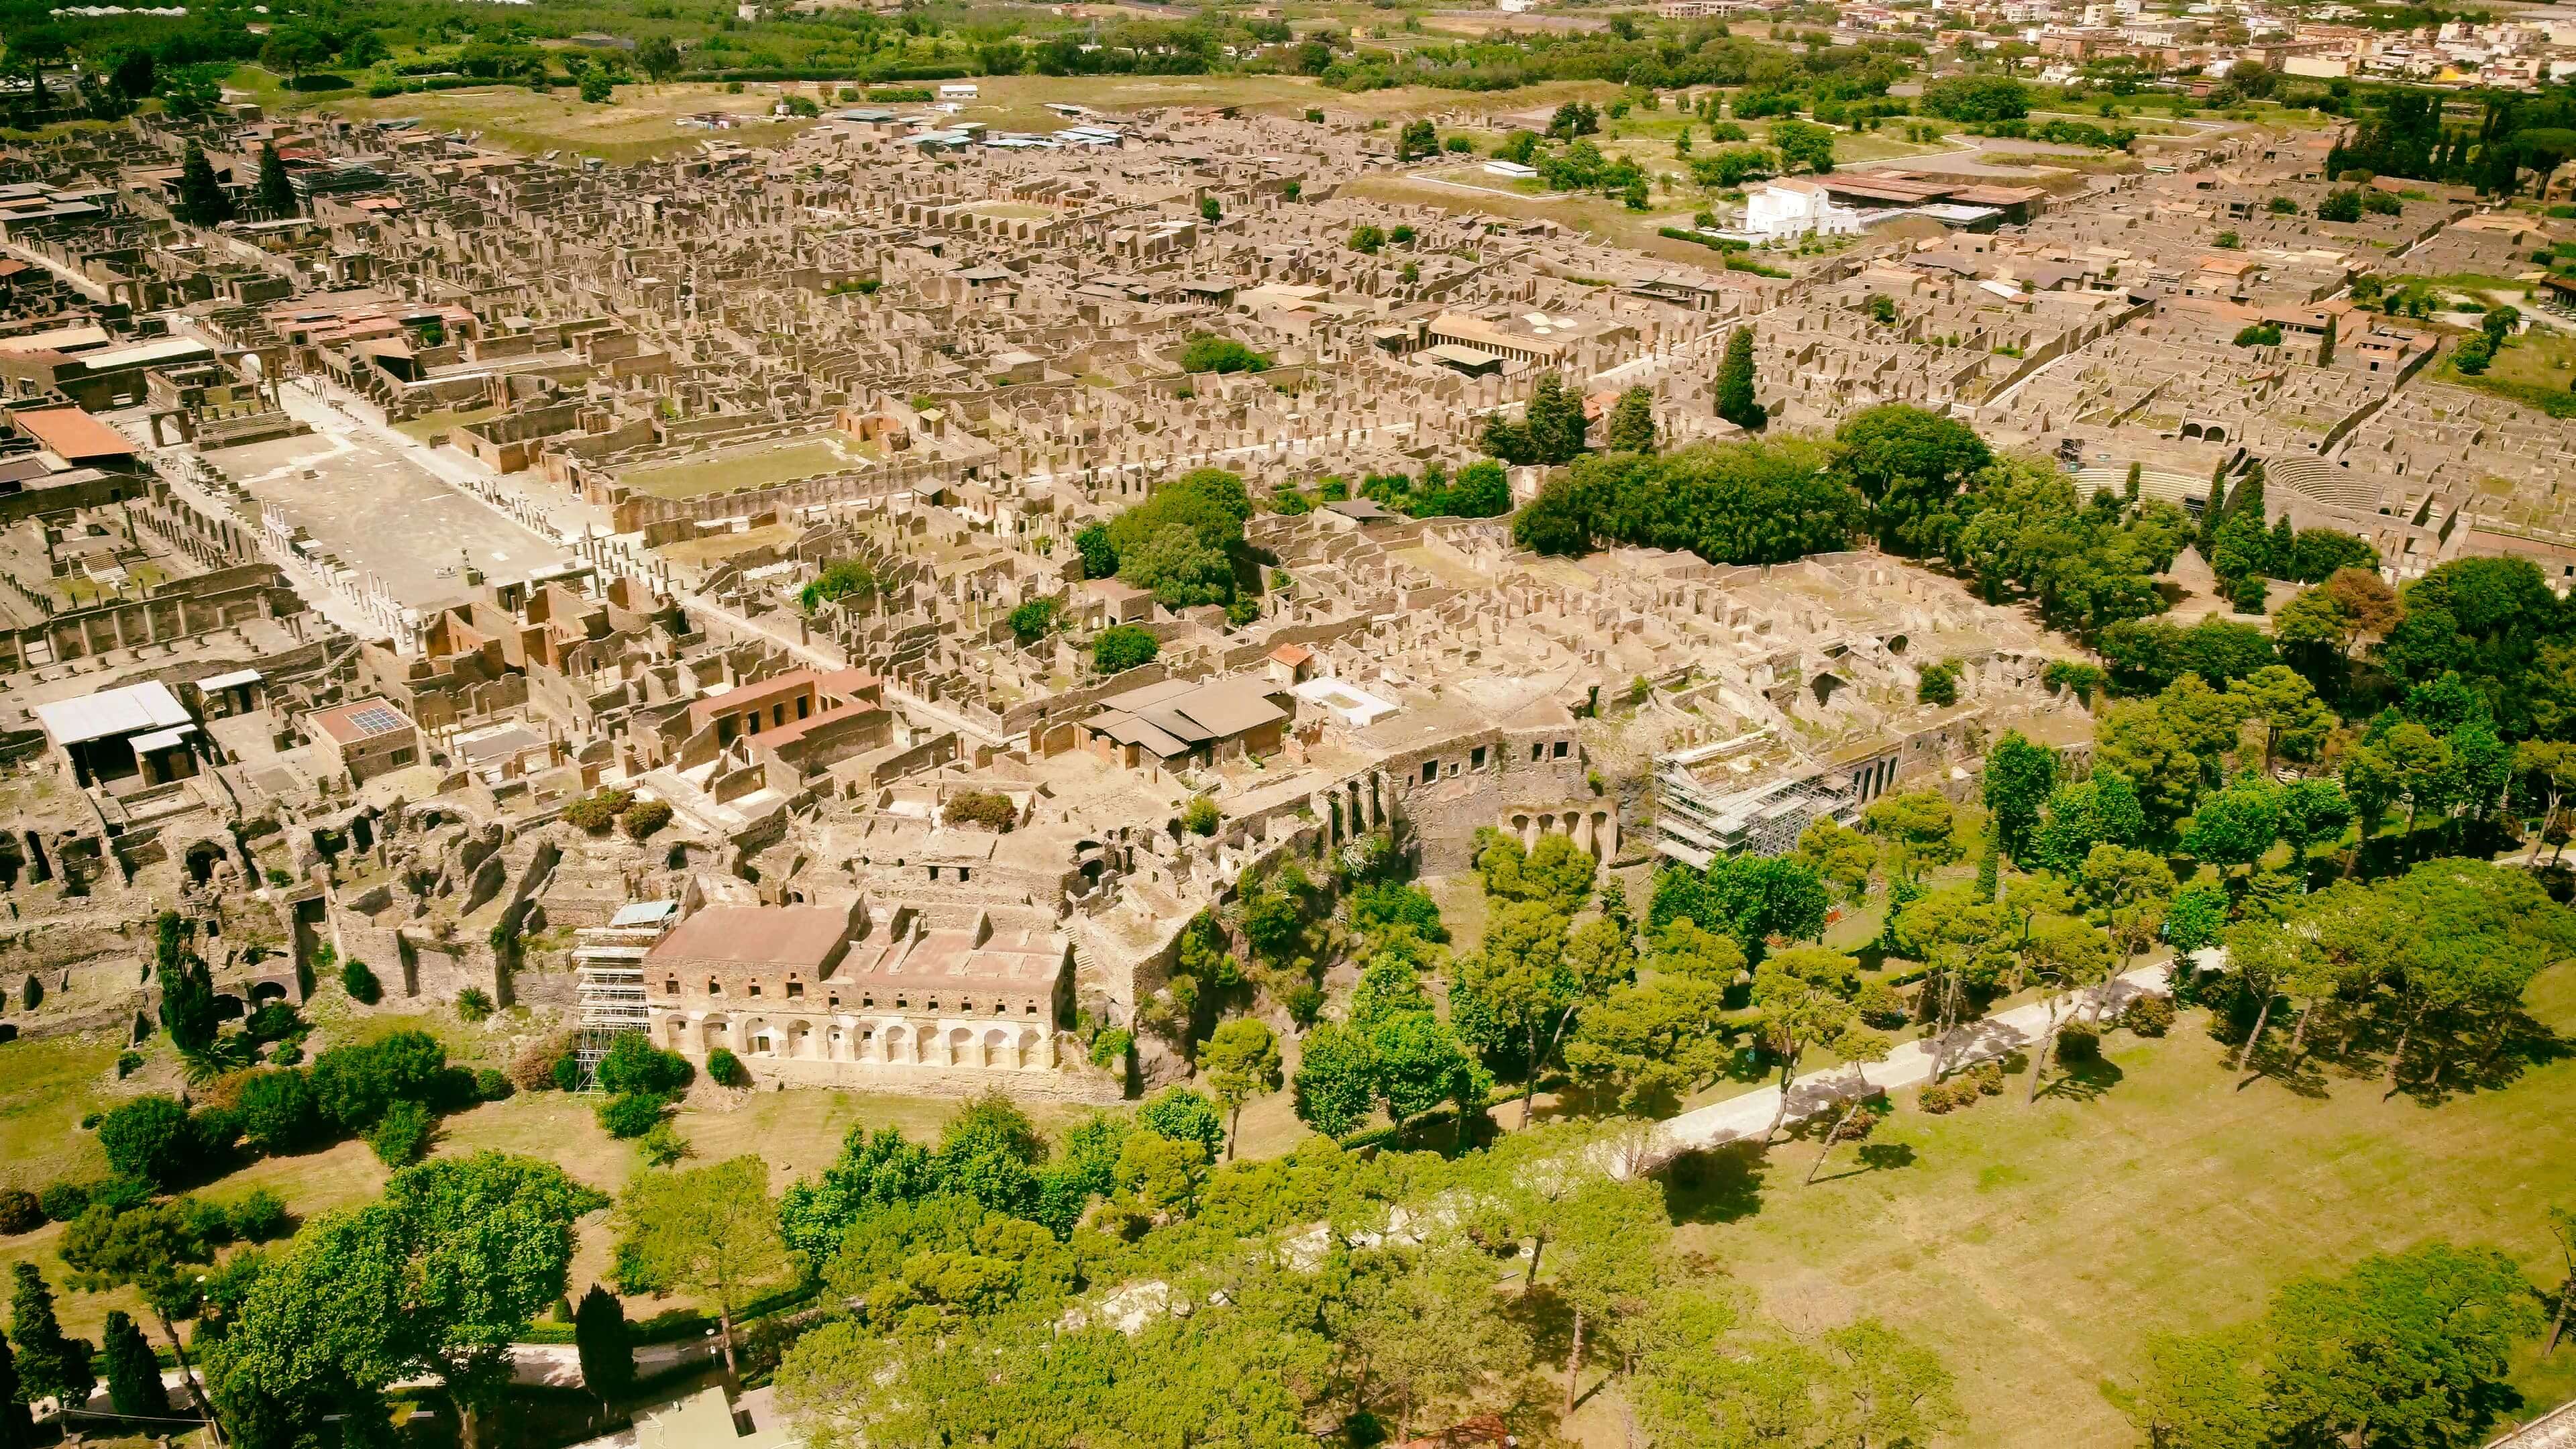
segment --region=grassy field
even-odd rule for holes
[[[2571,381],[2576,381],[2576,336],[2544,325],[2534,325],[2496,353],[2486,373],[2472,378],[2457,371],[2454,352],[2446,352],[2431,374],[2437,380],[2490,393],[2561,417],[2576,416],[2576,392],[2571,392]]]
[[[2562,1149],[2576,1097],[2576,1056],[2535,1066],[2513,1086],[2428,1106],[2406,1097],[2383,1102],[2375,1082],[2333,1079],[2321,1095],[2299,1095],[2269,1079],[2236,1093],[2217,1044],[2194,1012],[2164,1041],[2134,1042],[2123,1033],[2084,1090],[2024,1107],[2016,1090],[1946,1118],[1901,1109],[1873,1140],[1898,1166],[1866,1171],[1853,1156],[1818,1186],[1799,1187],[1815,1148],[1801,1141],[1760,1158],[1715,1158],[1694,1188],[1673,1193],[1687,1242],[1712,1254],[1786,1322],[1812,1328],[1873,1314],[1938,1348],[1957,1377],[1972,1420],[1962,1443],[2035,1449],[2129,1449],[2137,1440],[2116,1402],[2136,1385],[2149,1335],[2200,1330],[2256,1316],[2273,1286],[2301,1274],[2338,1271],[2364,1255],[2440,1238],[2499,1245],[2539,1276],[2550,1266],[2543,1210],[2576,1201],[2576,1156]],[[2528,1349],[2515,1384],[2539,1408],[2576,1396],[2576,1353],[2542,1365]],[[2576,967],[2560,967],[2534,985],[2533,1011],[2564,1036],[2576,1033]]]
[[[780,93],[777,86],[749,86],[740,94],[727,94],[715,84],[619,85],[612,105],[582,103],[569,88],[542,93],[505,85],[370,98],[359,90],[295,94],[276,89],[273,77],[253,66],[236,70],[229,83],[259,93],[264,79],[270,103],[312,114],[328,114],[357,120],[416,119],[425,130],[479,132],[487,144],[525,153],[565,150],[625,165],[694,149],[713,138],[767,146],[782,143],[813,122],[767,119]],[[678,127],[680,116],[709,110],[753,119],[741,128],[719,132]]]
[[[653,496],[678,499],[741,488],[755,488],[799,478],[849,469],[875,456],[873,445],[831,436],[815,436],[788,443],[722,454],[708,459],[659,464],[619,474],[618,481]]]
[[[960,1105],[952,1099],[834,1091],[702,1093],[674,1119],[700,1163],[756,1152],[767,1160],[776,1189],[829,1165],[852,1126],[897,1127],[917,1140],[933,1140]],[[69,1038],[0,1044],[0,1080],[12,1084],[0,1101],[0,1183],[34,1189],[59,1179],[93,1180],[107,1175],[105,1160],[79,1120],[135,1090],[114,1082],[115,1044]],[[551,1160],[579,1180],[614,1194],[638,1166],[632,1147],[609,1137],[596,1123],[592,1100],[548,1092],[486,1104],[444,1119],[434,1151],[441,1156],[497,1149]],[[366,1201],[381,1192],[389,1173],[363,1143],[349,1140],[310,1154],[256,1160],[196,1192],[224,1204],[263,1188],[278,1194],[298,1221]],[[338,997],[317,998],[334,1039],[364,1042],[404,1029],[428,1029],[449,1044],[451,1060],[491,1066],[505,1054],[506,1035],[462,1027],[450,1017],[392,1013],[349,1016]],[[36,1262],[57,1285],[66,1329],[95,1340],[109,1308],[141,1309],[130,1289],[99,1295],[70,1290],[58,1252],[61,1225],[50,1225],[0,1242],[0,1275],[18,1260]],[[611,1240],[603,1214],[585,1221],[572,1277],[574,1294],[609,1271]],[[1080,1117],[1078,1108],[1039,1106],[1029,1109],[1041,1129],[1057,1130]],[[158,1064],[134,1080],[156,1080]]]

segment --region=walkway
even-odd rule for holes
[[[1787,1124],[1839,1108],[1847,1099],[1923,1083],[1932,1077],[1931,1043],[1928,1039],[1905,1042],[1892,1050],[1887,1060],[1860,1071],[1839,1067],[1800,1076],[1790,1086]],[[1761,1138],[1770,1128],[1780,1103],[1780,1089],[1774,1085],[1682,1114],[1656,1124],[1656,1144],[1645,1153],[1649,1163],[1659,1163],[1685,1152]],[[2049,1016],[2045,1003],[2029,1003],[1959,1027],[1952,1033],[1952,1070],[2034,1046],[2047,1029]],[[2100,997],[2106,1017],[2115,1015],[2137,996],[2166,992],[2168,965],[2159,963],[2131,971],[2093,990],[2069,994],[2058,1006],[2059,1025],[2079,1017]]]
[[[2576,1402],[2572,1402],[2490,1442],[2486,1449],[2576,1449]]]

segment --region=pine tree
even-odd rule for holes
[[[176,212],[181,220],[195,225],[211,226],[233,218],[233,204],[214,174],[212,167],[201,146],[191,141],[185,151]]]
[[[30,1409],[21,1399],[22,1387],[10,1348],[4,1339],[0,1339],[0,1449],[27,1449],[35,1441]]]
[[[1767,414],[1758,404],[1755,394],[1753,331],[1749,326],[1739,326],[1730,335],[1716,385],[1715,410],[1719,417],[1749,431],[1758,430],[1767,424]]]
[[[55,1396],[68,1406],[84,1406],[97,1382],[91,1364],[94,1348],[86,1341],[65,1337],[56,1314],[53,1291],[34,1264],[22,1261],[13,1267],[15,1279],[9,1336],[15,1347],[24,1390],[30,1399]]]
[[[164,912],[159,921],[155,973],[161,991],[160,1022],[175,1046],[184,1052],[201,1051],[215,1040],[219,1024],[219,1008],[207,963],[184,947],[182,921],[176,912]]]
[[[281,216],[295,215],[299,209],[282,160],[272,144],[263,143],[259,157],[258,198],[261,206],[273,215]]]
[[[110,1310],[105,1321],[104,1345],[109,1393],[116,1413],[144,1418],[169,1418],[171,1407],[158,1360],[132,1317],[122,1310]]]
[[[1532,397],[1525,410],[1526,425],[1537,462],[1553,465],[1569,462],[1585,451],[1588,424],[1580,391],[1566,386],[1557,372],[1542,373],[1535,383]]]
[[[595,1283],[577,1304],[574,1317],[576,1344],[585,1386],[604,1403],[623,1396],[632,1388],[634,1375],[630,1332],[620,1299]]]
[[[1655,430],[1652,392],[1641,385],[1624,390],[1607,421],[1606,446],[1610,451],[1649,452],[1655,448]]]

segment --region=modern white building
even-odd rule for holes
[[[1822,184],[1801,177],[1765,183],[1748,192],[1743,230],[1766,240],[1791,240],[1810,235],[1858,235],[1864,230],[1858,210],[1833,203]]]

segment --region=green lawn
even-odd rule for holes
[[[2092,1100],[2050,1096],[2026,1108],[2015,1089],[1948,1118],[1921,1115],[1907,1098],[1872,1143],[1909,1164],[1864,1172],[1847,1148],[1836,1177],[1802,1189],[1814,1145],[1787,1143],[1750,1168],[1743,1157],[1715,1159],[1695,1191],[1675,1190],[1688,1244],[1711,1253],[1791,1325],[1830,1326],[1871,1313],[1937,1348],[1958,1378],[1971,1423],[1962,1443],[2035,1449],[2128,1449],[2138,1441],[2112,1397],[2135,1387],[2150,1334],[2203,1329],[2255,1316],[2272,1287],[2299,1274],[2338,1271],[2364,1255],[2442,1237],[2498,1245],[2522,1259],[2538,1279],[2552,1259],[2541,1216],[2550,1204],[2576,1204],[2576,1154],[2564,1150],[2576,1099],[2576,1057],[2536,1066],[2512,1086],[2427,1107],[2408,1097],[2383,1102],[2376,1082],[2332,1079],[2321,1096],[2301,1096],[2270,1080],[2233,1092],[2220,1046],[2194,1012],[2164,1041],[2137,1042],[2120,1033]],[[2576,1352],[2541,1366],[2528,1349],[2515,1382],[2536,1409],[2576,1397]],[[2576,1032],[2576,967],[2560,967],[2534,986],[2533,1010],[2564,1036]]]
[[[730,452],[706,459],[652,465],[619,474],[617,481],[659,498],[686,498],[742,488],[757,488],[794,479],[855,468],[874,456],[874,446],[854,440],[816,436],[789,443]]]

